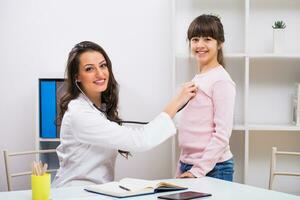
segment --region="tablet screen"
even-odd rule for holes
[[[197,192],[191,191],[186,191],[188,192],[184,192],[173,194],[161,196],[158,196],[159,199],[163,199],[176,200],[186,200],[198,198],[203,197],[207,197],[212,195],[208,193]]]

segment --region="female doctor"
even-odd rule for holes
[[[177,96],[173,98],[161,113],[156,116],[153,120],[139,129],[134,129],[126,127],[120,125],[121,121],[118,115],[118,84],[115,79],[113,74],[111,61],[105,51],[97,44],[88,41],[84,41],[76,45],[69,54],[66,71],[67,77],[67,92],[61,100],[60,105],[61,111],[58,118],[61,123],[61,143],[57,149],[60,167],[52,184],[53,187],[57,187],[78,185],[97,184],[113,181],[115,162],[118,153],[118,149],[129,151],[145,151],[158,145],[177,132],[172,119],[176,113],[189,99],[194,97],[197,90],[196,86],[191,82],[185,84]]]

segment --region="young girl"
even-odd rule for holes
[[[187,36],[191,52],[197,62],[199,73],[195,75],[192,81],[197,85],[198,91],[195,98],[192,99],[183,110],[179,124],[179,145],[181,148],[181,153],[178,164],[177,177],[182,178],[187,178],[208,176],[230,181],[233,179],[233,156],[230,150],[229,141],[231,134],[233,122],[233,116],[235,96],[235,84],[224,68],[222,47],[225,40],[224,37],[223,25],[218,17],[211,15],[201,15],[192,21],[187,32]]]

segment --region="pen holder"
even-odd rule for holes
[[[45,174],[40,176],[32,175],[31,176],[31,182],[32,196],[32,200],[49,200],[50,198],[50,190],[51,178],[51,174],[45,173]]]

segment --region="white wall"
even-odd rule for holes
[[[165,103],[170,99],[172,87],[171,76],[172,72],[171,25],[171,1],[153,0],[149,1],[143,0],[87,0],[83,1],[77,0],[0,0],[0,65],[1,72],[0,89],[1,93],[0,108],[0,150],[6,149],[16,151],[34,149],[34,140],[37,120],[35,119],[37,80],[41,77],[63,77],[67,55],[73,45],[83,40],[89,40],[99,43],[106,50],[112,61],[115,75],[120,85],[120,106],[122,118],[129,120],[150,120],[163,108]],[[144,154],[136,154],[134,158],[127,161],[119,160],[116,169],[116,179],[126,176],[134,176],[149,178],[165,178],[171,176],[171,148],[168,140],[165,144]],[[6,190],[6,186],[2,153],[0,159],[0,191]],[[28,177],[15,182],[18,189],[28,188]],[[16,170],[29,166],[22,164],[29,162],[28,157],[18,162]]]

